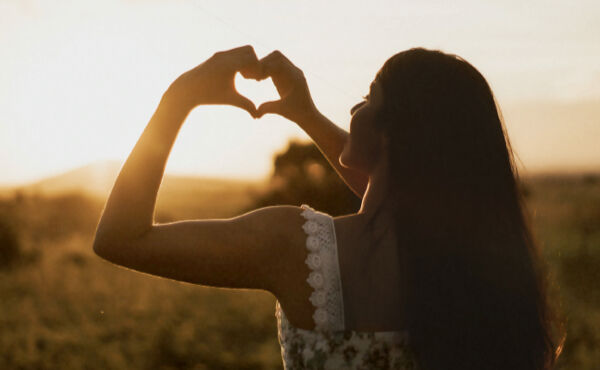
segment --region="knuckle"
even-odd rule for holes
[[[295,68],[294,71],[294,76],[296,80],[301,81],[306,81],[306,78],[303,71],[297,68]]]
[[[245,45],[240,48],[240,51],[243,56],[246,57],[254,59],[256,59],[256,54],[253,47],[250,45]]]

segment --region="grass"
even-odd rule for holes
[[[53,199],[42,197],[10,198],[0,201],[0,212],[18,233],[21,253],[18,261],[0,270],[0,369],[282,369],[274,313],[275,298],[267,292],[205,287],[182,283],[130,271],[113,265],[94,255],[92,249],[93,232],[103,203],[74,194]],[[555,176],[526,178],[527,203],[532,215],[534,231],[554,279],[557,301],[567,317],[567,340],[557,368],[589,370],[600,368],[600,177]],[[230,202],[224,210],[204,196],[196,206],[192,201],[162,200],[157,204],[158,212],[165,215],[165,221],[189,216],[194,207],[205,209],[202,218],[234,216],[236,207]],[[238,209],[247,206],[247,197],[231,194],[240,201]]]

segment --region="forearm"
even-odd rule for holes
[[[338,159],[344,147],[347,138],[349,134],[344,130],[335,124],[319,112],[312,118],[303,120],[299,125],[313,140],[336,172],[342,179],[358,197],[362,198],[368,183],[368,176],[358,171],[341,166]]]
[[[167,160],[177,135],[189,111],[169,102],[165,94],[131,153],[122,168],[115,182],[100,219],[96,234],[96,240],[122,240],[134,238],[143,234],[152,227],[156,198],[163,176]]]

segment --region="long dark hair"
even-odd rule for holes
[[[381,84],[384,102],[375,125],[389,136],[391,145],[389,154],[390,174],[388,204],[394,204],[395,228],[405,286],[402,292],[405,305],[405,313],[412,346],[421,370],[479,369],[550,370],[563,347],[564,337],[562,320],[549,303],[547,269],[532,233],[509,140],[491,89],[481,73],[461,57],[436,50],[414,48],[399,53],[388,59],[376,75],[375,81]]]

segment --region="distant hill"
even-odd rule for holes
[[[169,175],[165,175],[158,194],[157,207],[157,215],[163,214],[161,218],[166,220],[193,217],[221,217],[228,214],[235,214],[240,207],[250,204],[253,195],[261,192],[265,187],[266,181],[259,181],[202,177]],[[123,163],[116,161],[100,161],[31,183],[18,186],[0,188],[0,196],[11,196],[17,191],[24,195],[52,196],[67,193],[78,192],[105,201],[108,197]]]
[[[116,161],[100,161],[70,170],[63,173],[45,178],[28,184],[24,184],[17,186],[3,188],[3,193],[12,192],[17,189],[25,194],[53,195],[72,192],[82,192],[94,196],[100,197],[105,196],[109,193],[121,167],[120,163]]]

